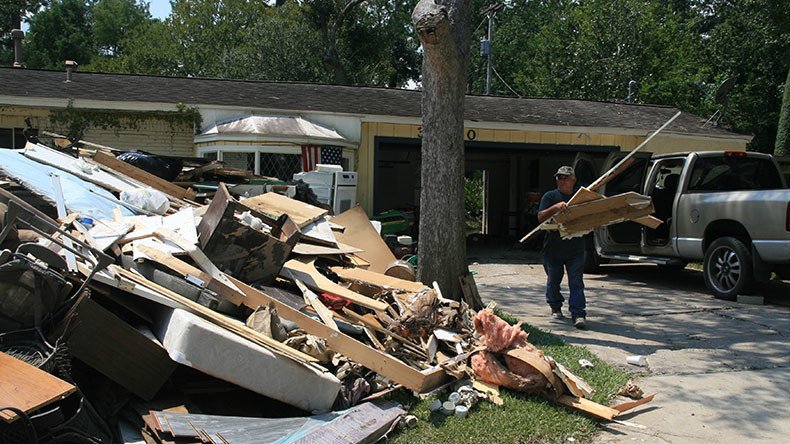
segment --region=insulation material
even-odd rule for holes
[[[489,351],[498,352],[508,348],[521,347],[527,344],[527,340],[528,334],[521,329],[521,323],[511,326],[494,314],[493,310],[486,309],[479,312],[474,319],[475,330],[481,336],[480,340],[486,347]]]
[[[169,312],[158,321],[156,334],[174,361],[255,392],[292,405],[307,411],[329,411],[340,389],[340,381],[330,373],[321,371],[316,367],[305,365],[289,359],[285,359],[228,331],[183,310],[177,309]]]
[[[471,359],[472,368],[475,374],[475,378],[488,383],[509,388],[514,390],[528,392],[540,392],[546,389],[546,379],[539,372],[531,373],[529,377],[519,375],[508,370],[505,366],[500,363],[495,354],[487,351],[482,351],[473,355]]]

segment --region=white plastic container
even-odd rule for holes
[[[647,360],[645,356],[637,355],[627,356],[626,360],[629,364],[642,367],[647,366]]]
[[[468,414],[468,407],[467,407],[463,405],[457,405],[455,409],[454,413],[456,417],[463,418],[465,418]]]

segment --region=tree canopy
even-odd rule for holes
[[[790,65],[790,10],[786,3],[769,0],[504,0],[494,19],[493,57],[494,63],[493,94],[626,101],[631,81],[636,83],[631,99],[636,103],[669,105],[707,118],[724,105],[713,100],[717,89],[727,78],[735,79],[728,94],[726,111],[719,123],[738,132],[755,135],[751,148],[769,152],[773,149],[785,83]],[[11,64],[9,32],[20,15],[29,25],[24,49],[27,67],[62,69],[64,59],[76,60],[82,70],[168,75],[317,82],[398,87],[421,82],[422,53],[410,17],[417,0],[224,0],[172,0],[172,15],[162,20],[152,18],[143,0],[51,0],[45,8],[40,0],[9,0],[0,6],[0,41],[5,45],[0,53],[0,64]],[[484,11],[490,0],[473,0],[468,93],[480,94],[485,91],[486,62],[476,47],[488,28]]]

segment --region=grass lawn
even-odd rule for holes
[[[529,395],[505,389],[500,390],[505,406],[499,407],[487,401],[481,401],[470,410],[468,417],[462,418],[447,416],[440,412],[430,412],[428,407],[435,398],[421,400],[404,391],[399,392],[392,398],[409,408],[409,413],[420,419],[416,428],[401,431],[391,436],[390,443],[468,443],[472,444],[495,443],[567,443],[571,437],[576,443],[589,441],[598,428],[596,421],[556,403],[535,395]],[[589,382],[596,390],[591,399],[596,402],[606,404],[629,379],[627,373],[610,366],[596,357],[585,348],[571,345],[554,335],[526,326],[522,326],[529,334],[529,341],[574,373]],[[512,324],[516,322],[516,318],[497,310],[500,317]],[[577,362],[583,358],[594,363],[594,368],[584,368]],[[448,393],[443,393],[441,399],[445,401]]]

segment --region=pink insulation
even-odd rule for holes
[[[540,392],[546,390],[547,382],[544,376],[536,371],[532,372],[527,376],[521,376],[506,369],[492,352],[482,351],[473,355],[471,359],[471,363],[476,379],[492,384],[509,388],[515,390],[527,392]]]
[[[474,326],[477,333],[481,336],[480,340],[486,347],[489,351],[498,352],[505,349],[512,348],[521,347],[528,343],[527,338],[528,334],[521,329],[521,323],[511,326],[494,314],[493,310],[486,309],[479,312],[474,319]]]

